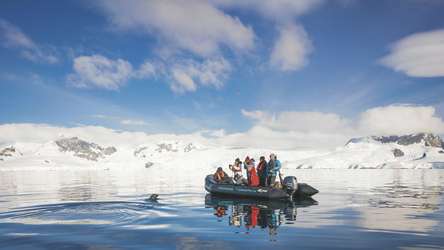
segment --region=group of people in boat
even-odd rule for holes
[[[254,159],[247,156],[243,164],[238,157],[233,165],[229,164],[229,169],[233,172],[233,177],[229,177],[227,173],[223,171],[222,167],[219,167],[213,177],[214,181],[218,184],[237,185],[250,186],[262,186],[273,187],[276,179],[277,173],[281,167],[281,163],[277,158],[275,154],[270,154],[270,158],[268,162],[266,161],[264,156],[260,156],[260,161],[256,167]],[[242,172],[242,165],[246,172],[246,179]]]

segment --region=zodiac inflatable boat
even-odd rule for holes
[[[205,179],[205,189],[212,194],[229,196],[244,197],[265,199],[272,200],[288,199],[293,200],[294,198],[305,197],[310,197],[314,195],[319,192],[318,190],[305,183],[298,183],[296,177],[292,176],[288,176],[283,180],[282,184],[282,188],[272,187],[255,187],[235,185],[219,184],[216,183],[213,178],[213,175],[208,175]]]

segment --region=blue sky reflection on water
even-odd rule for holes
[[[185,174],[180,178],[171,178],[178,185],[172,186],[167,182],[156,179],[156,170],[127,172],[116,171],[28,172],[1,172],[0,177],[2,183],[0,209],[0,247],[5,248],[59,248],[63,247],[86,248],[90,247],[111,248],[144,248],[148,247],[163,248],[249,248],[273,246],[306,248],[353,249],[442,249],[444,232],[443,189],[444,172],[440,170],[296,170],[286,170],[286,174],[297,174],[300,180],[309,183],[322,191],[310,200],[299,201],[291,207],[284,203],[220,198],[207,195],[202,182],[193,180],[192,176]],[[160,195],[158,202],[145,201],[153,192]],[[36,177],[47,180],[37,184]]]

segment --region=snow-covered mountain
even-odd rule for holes
[[[62,137],[55,142],[58,147],[59,151],[64,152],[62,153],[68,152],[72,152],[74,156],[81,158],[86,158],[87,160],[96,161],[100,158],[105,158],[105,156],[111,155],[117,151],[115,147],[111,147],[103,148],[98,145],[94,143],[90,143],[82,140],[76,137],[68,138]]]
[[[74,137],[67,138],[62,136],[56,140],[42,144],[20,142],[0,149],[0,171],[43,170],[98,169],[147,168],[186,169],[212,171],[219,166],[228,168],[228,164],[232,164],[237,157],[244,161],[246,156],[253,158],[258,162],[260,156],[264,156],[268,159],[269,153],[276,153],[284,168],[308,168],[444,168],[444,153],[442,140],[434,134],[415,134],[417,135],[378,137],[374,136],[351,139],[345,146],[338,148],[332,152],[312,151],[273,151],[266,149],[240,148],[218,148],[205,146],[195,141],[155,141],[135,147],[112,145],[103,146]]]
[[[444,168],[444,156],[443,143],[438,135],[422,133],[420,134],[401,136],[385,136],[379,137],[375,136],[358,138],[351,139],[344,147],[340,147],[329,154],[321,157],[315,157],[287,163],[287,167],[300,168]]]
[[[185,154],[194,150],[200,150],[204,148],[203,145],[189,142],[185,143],[181,141],[168,141],[164,142],[158,143],[153,143],[141,146],[137,148],[134,152],[134,157],[142,157],[165,156],[173,154],[177,155],[181,155]]]

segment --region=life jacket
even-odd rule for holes
[[[217,172],[216,170],[217,176],[217,181],[218,181],[222,180],[221,175],[218,170]]]
[[[266,168],[266,163],[268,162],[265,161],[261,161],[263,162],[260,162],[257,169],[259,170],[257,171],[263,171],[263,167],[265,166]]]

